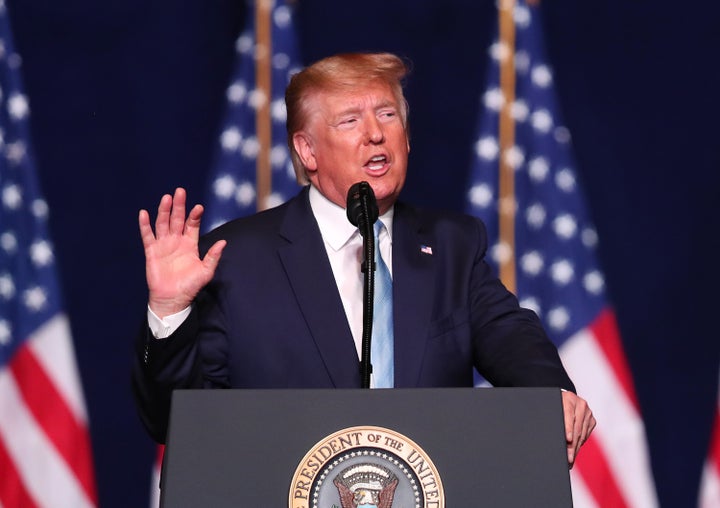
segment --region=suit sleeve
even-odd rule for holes
[[[197,347],[194,338],[198,330],[197,311],[193,310],[186,320],[175,333],[164,339],[156,339],[146,324],[136,338],[132,382],[133,392],[141,420],[152,437],[158,442],[165,443],[171,401],[172,391],[178,388],[198,388],[202,386]]]
[[[479,221],[475,221],[478,243],[474,258],[469,289],[469,302],[474,350],[474,363],[479,372],[494,386],[558,387],[574,391],[574,386],[562,365],[557,349],[546,334],[538,317],[533,311],[521,308],[516,297],[506,289],[493,273],[485,258],[487,247],[487,237],[484,225]]]
[[[213,282],[196,299],[192,311],[183,324],[171,335],[164,339],[155,339],[145,321],[143,328],[136,338],[132,376],[133,392],[141,420],[150,434],[157,442],[165,443],[173,389],[223,388],[228,386],[225,361],[226,349],[226,336],[222,323],[222,312],[215,303],[213,295]]]

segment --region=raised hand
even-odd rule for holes
[[[139,214],[139,226],[146,259],[146,276],[149,293],[149,307],[160,318],[176,313],[188,307],[197,294],[212,278],[226,244],[225,240],[218,241],[210,248],[202,260],[199,255],[198,244],[203,207],[196,204],[185,218],[186,200],[186,191],[178,187],[172,197],[168,193],[162,197],[158,209],[154,233],[151,226],[149,213],[142,209]]]

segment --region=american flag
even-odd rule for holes
[[[262,50],[256,43],[254,10],[251,5],[247,12],[247,24],[236,43],[237,60],[233,77],[226,93],[227,107],[223,128],[218,141],[216,164],[212,172],[203,227],[208,230],[236,217],[252,214],[257,211],[256,178],[256,163],[259,152],[259,143],[256,134],[256,110],[267,98],[265,92],[256,88],[255,75],[255,55]],[[272,8],[271,19],[272,71],[270,105],[272,132],[270,159],[272,170],[272,191],[263,208],[268,208],[280,204],[295,194],[299,189],[287,147],[286,116],[284,93],[291,76],[300,69],[295,32],[293,25],[293,8],[284,0],[276,0]]]
[[[649,459],[643,422],[613,312],[605,293],[604,277],[598,265],[596,251],[598,236],[584,204],[572,154],[569,132],[560,118],[553,85],[553,73],[545,57],[539,8],[518,0],[512,12],[515,29],[515,51],[496,39],[489,50],[488,86],[484,89],[466,210],[484,220],[491,239],[497,240],[489,252],[495,264],[509,254],[508,245],[499,241],[498,165],[501,157],[513,168],[515,181],[514,206],[516,211],[514,247],[517,293],[521,305],[536,311],[560,352],[562,359],[581,396],[589,401],[599,425],[581,451],[571,475],[575,507],[653,507],[658,505]],[[515,99],[509,105],[515,128],[515,145],[502,154],[498,138],[499,114],[507,100],[500,86],[500,62],[507,58],[514,58],[516,77]]]
[[[21,58],[15,53],[6,8],[0,3],[0,339],[0,507],[91,507],[97,504],[86,408],[76,365],[68,320],[62,308],[52,245],[48,236],[48,207],[41,194],[32,157],[28,125],[29,105],[22,91],[20,72]]]
[[[713,427],[708,455],[704,467],[700,490],[698,507],[702,508],[716,508],[720,507],[720,391],[719,391]]]

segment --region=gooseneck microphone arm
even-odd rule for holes
[[[370,377],[372,370],[370,359],[373,317],[374,287],[375,263],[374,257],[375,243],[373,231],[373,226],[378,217],[379,213],[375,196],[371,187],[367,182],[363,181],[352,185],[348,192],[346,213],[350,222],[358,228],[363,238],[363,261],[361,267],[364,277],[363,306],[363,324],[360,368],[362,388],[370,388]]]

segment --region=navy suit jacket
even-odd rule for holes
[[[137,339],[133,386],[142,419],[153,437],[163,442],[166,431],[171,391],[176,388],[360,388],[361,382],[358,356],[317,223],[312,213],[306,188],[284,205],[247,218],[238,219],[216,229],[201,240],[201,253],[220,238],[228,242],[213,280],[197,297],[190,316],[170,338],[157,340],[146,327]],[[556,351],[533,312],[519,308],[516,298],[499,282],[484,259],[488,243],[484,226],[478,219],[463,215],[417,209],[398,202],[395,207],[393,229],[393,268],[395,387],[472,387],[474,366],[494,386],[554,386],[574,390]]]

